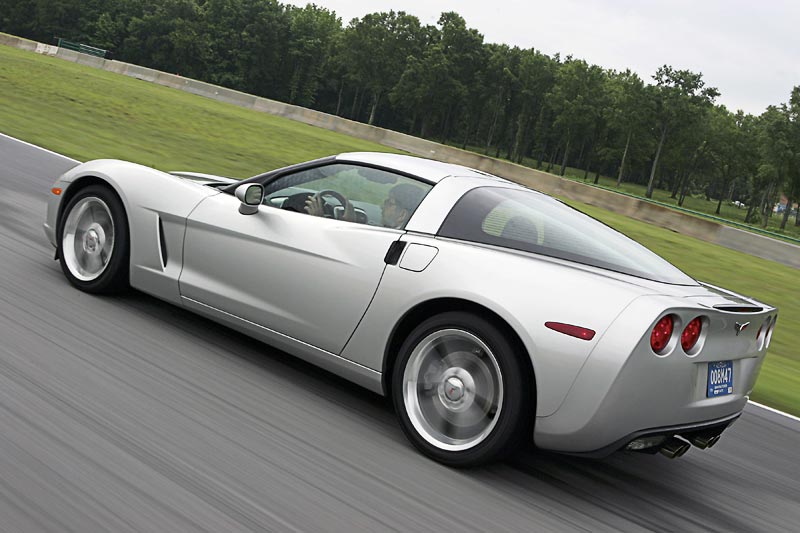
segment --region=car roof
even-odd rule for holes
[[[463,166],[407,155],[389,153],[367,152],[353,152],[336,155],[335,160],[340,161],[373,165],[393,170],[421,178],[432,183],[437,183],[450,176],[458,176],[476,178],[481,178],[493,181],[511,182],[503,178],[478,170]]]

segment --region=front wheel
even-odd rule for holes
[[[415,328],[403,344],[392,377],[392,395],[402,428],[412,443],[425,454],[440,462],[452,466],[474,466],[500,458],[518,445],[533,419],[531,381],[528,369],[501,331],[491,322],[469,313],[449,312],[428,319]]]
[[[62,269],[69,282],[83,291],[93,293],[105,293],[117,291],[128,286],[128,262],[129,248],[127,219],[122,203],[113,191],[104,186],[92,185],[81,190],[72,198],[62,212],[58,228],[59,256]]]

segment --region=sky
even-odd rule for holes
[[[416,15],[422,23],[435,25],[441,12],[455,11],[465,18],[467,25],[483,34],[485,42],[503,43],[524,48],[535,48],[549,55],[560,53],[562,58],[569,55],[609,69],[622,70],[630,68],[648,83],[658,67],[665,64],[702,73],[707,85],[717,87],[722,94],[717,101],[732,111],[740,109],[758,116],[769,106],[787,102],[792,88],[800,83],[800,0],[546,0],[313,0],[317,5],[335,11],[346,25],[351,19],[375,12],[394,10]],[[306,1],[282,0],[286,3],[305,5]]]

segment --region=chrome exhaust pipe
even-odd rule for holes
[[[693,435],[688,437],[689,442],[700,449],[707,449],[713,447],[719,440],[722,434],[710,435],[704,435]]]
[[[687,452],[691,446],[689,443],[676,437],[670,437],[659,449],[660,453],[671,459],[679,458]]]

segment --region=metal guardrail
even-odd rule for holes
[[[94,47],[80,43],[77,43],[58,38],[58,47],[78,52],[103,58],[106,58],[107,50]]]
[[[787,235],[778,233],[728,219],[663,202],[646,198],[638,195],[618,190],[615,188],[593,183],[588,185],[640,200],[657,205],[665,207],[719,223],[755,233],[779,240],[787,241],[800,246],[800,239]],[[569,178],[573,181],[580,182],[580,180]]]

